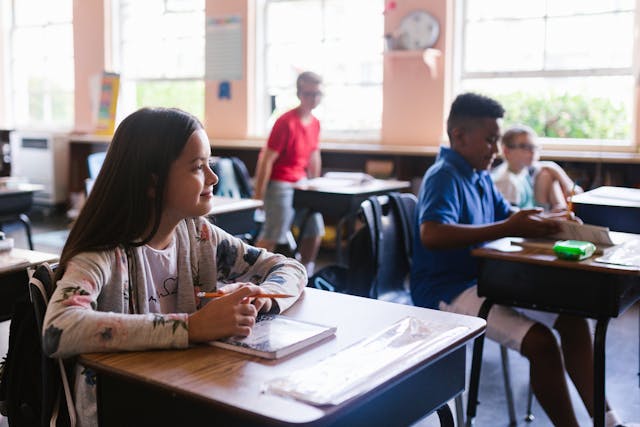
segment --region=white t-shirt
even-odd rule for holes
[[[177,247],[175,235],[168,247],[162,250],[157,250],[146,245],[142,247],[143,257],[143,266],[147,279],[147,293],[149,300],[149,311],[155,313],[172,313],[176,312],[178,283],[177,282]]]
[[[524,168],[518,174],[511,172],[508,168],[506,160],[498,166],[491,172],[491,176],[497,189],[501,192],[504,198],[513,205],[522,208],[531,208],[535,206],[532,178],[528,169]]]

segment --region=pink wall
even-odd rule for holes
[[[246,30],[243,41],[243,53],[245,68],[245,75],[242,81],[231,81],[231,99],[217,99],[219,81],[206,81],[205,86],[206,93],[205,102],[205,126],[210,137],[230,139],[237,138],[247,138],[253,95],[249,84],[254,78],[254,69],[252,57],[248,52],[254,52],[254,16],[255,0],[206,0],[206,17],[218,17],[228,15],[240,15]]]
[[[396,0],[397,8],[386,14],[385,28],[388,33],[396,27],[406,12],[415,9],[425,9],[439,19],[441,26],[441,34],[436,46],[443,54],[437,62],[437,73],[438,77],[434,78],[429,72],[420,55],[412,56],[384,56],[384,67],[382,137],[381,145],[439,145],[442,139],[444,115],[446,76],[451,74],[445,71],[447,43],[450,37],[446,32],[447,26],[445,22],[449,12],[448,8],[452,0]],[[254,75],[253,56],[246,53],[253,52],[255,36],[253,23],[255,0],[206,0],[206,16],[216,16],[228,14],[239,14],[247,21],[247,35],[244,46],[244,54],[247,76],[245,80],[231,82],[232,100],[217,100],[218,81],[207,82],[206,87],[207,92],[205,120],[208,133],[212,138],[246,138],[251,119],[253,100],[252,85],[246,82],[253,82]]]
[[[445,104],[445,80],[450,73],[445,69],[448,42],[451,36],[447,31],[446,21],[448,15],[447,0],[428,1],[424,0],[397,0],[395,9],[387,11],[385,15],[385,34],[392,34],[407,13],[417,9],[425,10],[438,19],[441,28],[440,35],[434,47],[442,53],[436,60],[436,72],[432,73],[423,60],[421,52],[387,52],[384,57],[383,109],[382,124],[382,143],[390,145],[439,145],[442,140]]]
[[[90,80],[93,76],[101,74],[105,67],[105,0],[73,0],[74,32],[75,80],[75,123],[74,130],[80,132],[92,132],[95,126],[92,110],[90,91]]]
[[[437,77],[432,76],[419,55],[384,55],[384,66],[382,134],[380,144],[385,145],[425,145],[436,146],[442,143],[444,123],[451,98],[451,85],[453,0],[396,0],[397,7],[385,15],[385,32],[392,32],[406,13],[414,9],[423,9],[434,15],[440,22],[440,36],[435,47],[442,53],[437,62]],[[240,15],[246,27],[243,49],[245,75],[243,80],[231,82],[231,99],[218,100],[217,93],[219,81],[206,81],[205,124],[210,137],[222,139],[246,139],[254,105],[253,83],[255,76],[254,57],[255,45],[255,0],[206,0],[206,16]],[[75,86],[75,130],[89,133],[94,129],[88,83],[91,77],[100,73],[105,69],[106,36],[105,31],[105,3],[109,4],[109,0],[74,0]],[[635,141],[640,134],[640,86],[636,86],[636,110]]]

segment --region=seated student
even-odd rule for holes
[[[484,300],[477,295],[477,262],[469,252],[487,241],[507,236],[543,236],[557,231],[557,222],[539,216],[540,208],[514,211],[493,185],[488,170],[497,153],[500,136],[500,120],[504,112],[502,106],[493,99],[470,93],[457,96],[451,107],[447,127],[451,148],[441,147],[437,162],[426,171],[419,193],[411,275],[411,293],[415,305],[470,315],[477,315]],[[580,394],[589,413],[593,415],[593,355],[590,329],[586,319],[565,315],[516,309],[494,305],[489,313],[486,333],[487,337],[520,352],[529,359],[531,384],[539,402],[554,424],[560,426],[578,426],[565,377],[567,372]],[[615,426],[620,423],[607,405],[607,427]],[[550,327],[559,331],[562,343],[560,347]]]
[[[212,208],[212,190],[218,179],[209,166],[210,146],[205,129],[194,116],[176,109],[144,108],[125,118],[116,130],[100,174],[66,242],[56,274],[57,286],[48,306],[43,327],[43,350],[52,357],[69,357],[89,352],[179,348],[228,336],[249,334],[258,312],[280,312],[293,304],[307,282],[305,269],[296,261],[247,245],[207,221],[204,217]],[[92,372],[77,365],[75,369],[75,402],[79,425],[97,425],[96,387]],[[211,301],[197,298],[197,292],[219,290],[229,294]],[[256,297],[260,293],[286,293],[296,296],[277,300]]]
[[[546,210],[557,211],[566,210],[567,206],[566,200],[573,194],[582,192],[581,188],[575,184],[562,168],[554,162],[548,161],[538,161],[539,148],[535,131],[526,125],[517,125],[508,129],[502,137],[501,144],[504,161],[491,172],[491,176],[497,188],[512,205],[522,208],[542,207]]]

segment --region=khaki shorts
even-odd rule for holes
[[[541,323],[552,330],[559,314],[555,313],[493,305],[488,315],[486,334],[488,338],[521,353],[522,342],[529,329],[536,323]],[[473,286],[458,295],[449,305],[442,301],[439,305],[440,310],[477,317],[485,298],[477,295],[477,286]]]
[[[280,244],[287,243],[287,239],[286,235],[294,222],[299,228],[306,214],[307,210],[301,210],[295,211],[293,207],[294,184],[289,182],[279,181],[270,181],[266,190],[264,200],[265,221],[259,238]],[[305,226],[303,238],[310,237],[324,236],[324,225],[322,217],[318,212],[310,216]]]

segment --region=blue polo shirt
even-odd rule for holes
[[[481,244],[456,249],[430,250],[423,246],[420,239],[420,224],[429,221],[445,224],[487,224],[502,220],[510,215],[510,206],[495,187],[487,171],[475,171],[463,157],[450,148],[441,147],[437,162],[427,170],[422,181],[416,213],[417,219],[414,230],[413,255],[411,274],[411,292],[414,303],[420,306],[437,309],[440,301],[450,302],[459,294],[476,283],[477,277],[477,261],[470,254],[471,250]]]

